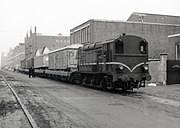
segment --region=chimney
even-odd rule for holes
[[[28,37],[28,32],[27,30],[26,37],[27,39]]]
[[[32,34],[32,27],[30,27],[30,38]]]
[[[37,31],[36,26],[35,25],[34,30],[35,35]]]

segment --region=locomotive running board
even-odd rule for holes
[[[138,67],[144,64],[148,64],[143,62],[136,65],[131,69],[130,67],[123,63],[119,62],[107,62],[105,63],[98,63],[100,65],[106,64],[109,65],[113,65],[111,64],[117,65],[121,65],[125,67],[131,72],[132,72]],[[87,66],[92,65],[97,65],[97,63],[86,63],[84,64],[79,64],[82,65],[89,65]]]

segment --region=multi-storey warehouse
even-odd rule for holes
[[[36,56],[36,53],[37,55],[39,51],[41,55],[41,51],[45,51],[42,49],[46,49],[45,48],[49,50],[49,51],[53,50],[69,45],[70,41],[69,36],[63,36],[60,34],[57,36],[50,36],[42,35],[36,32],[36,28],[35,26],[34,34],[31,29],[29,35],[27,34],[25,38],[25,59],[23,63],[23,64],[26,68],[30,68],[28,67],[33,66],[33,60],[32,58]]]
[[[70,30],[71,35],[70,36],[71,44],[80,43],[84,44],[89,43],[93,43],[114,38],[119,36],[123,33],[137,35],[142,37],[146,39],[149,43],[149,57],[152,58],[159,58],[160,53],[168,52],[168,36],[170,35],[179,34],[180,32],[180,17],[172,16],[164,16],[164,21],[163,23],[159,20],[163,18],[160,18],[154,21],[153,18],[159,17],[163,17],[162,16],[154,15],[142,14],[139,17],[141,20],[134,18],[138,15],[135,13],[133,13],[130,18],[126,21],[120,21],[102,20],[98,20],[92,19]],[[144,20],[142,22],[142,15]],[[148,20],[148,19],[153,19],[152,20]],[[145,18],[148,17],[150,18]],[[168,20],[165,19],[167,18]]]

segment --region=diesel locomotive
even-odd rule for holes
[[[52,51],[45,55],[41,55],[39,59],[35,58],[34,57],[34,61],[39,60],[42,64],[38,62],[34,62],[34,66],[36,75],[44,76],[52,78],[56,78],[74,83],[85,85],[92,86],[105,89],[113,89],[132,90],[135,88],[145,87],[145,81],[150,81],[151,77],[149,73],[148,58],[148,42],[144,39],[140,37],[133,35],[127,35],[123,34],[117,38],[99,42],[84,45],[80,44],[76,44]],[[46,66],[41,62],[44,62],[47,61]]]
[[[90,85],[103,88],[105,89],[110,88],[115,89],[120,88],[124,90],[133,90],[134,88],[145,87],[145,80],[150,81],[151,77],[149,73],[148,60],[148,42],[144,39],[140,37],[133,35],[123,35],[118,38],[92,44],[85,45],[79,48],[78,53],[78,71],[73,74],[77,82],[87,85],[87,84]]]

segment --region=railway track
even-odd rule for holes
[[[0,75],[1,81],[3,81],[8,87],[12,93],[17,102],[25,115],[26,116],[29,123],[32,128],[38,128],[37,125],[32,117],[25,106],[23,104],[21,100],[18,96],[17,94],[10,83],[11,82],[7,82],[10,81],[14,80],[10,77],[8,78],[5,74],[4,72],[0,71]]]

